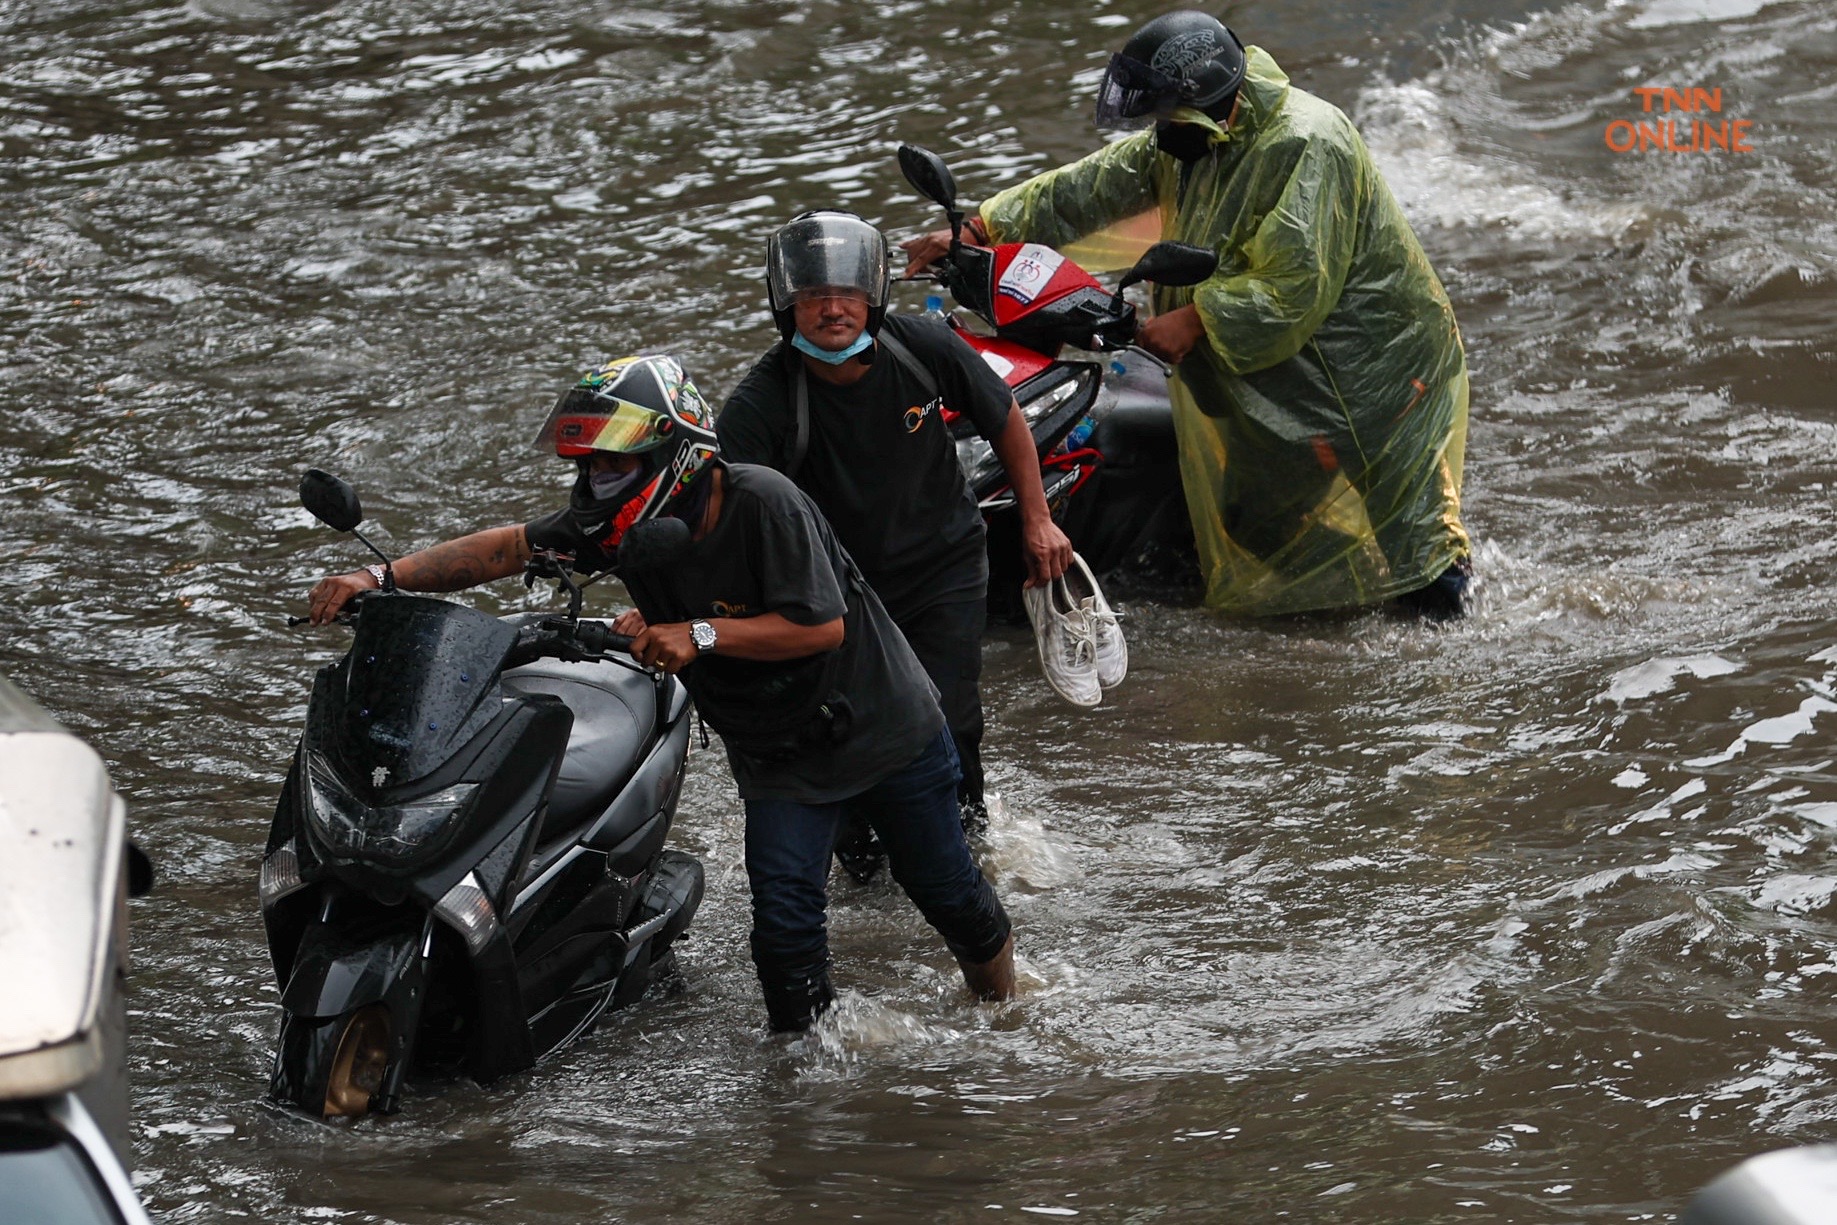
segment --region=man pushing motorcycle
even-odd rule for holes
[[[681,675],[702,717],[723,739],[746,812],[745,857],[752,894],[752,952],[773,1030],[803,1030],[833,1000],[825,929],[827,872],[839,828],[849,819],[864,819],[878,835],[894,877],[946,941],[978,998],[1007,999],[1014,991],[1013,943],[1008,915],[969,854],[957,808],[958,757],[922,666],[814,503],[771,468],[724,462],[706,404],[673,358],[623,358],[587,375],[561,398],[542,428],[538,443],[575,462],[577,475],[568,507],[531,523],[489,529],[409,555],[393,563],[398,588],[448,592],[521,572],[536,548],[566,554],[581,574],[617,570],[638,608],[619,617],[614,629],[635,636],[631,654],[647,665]],[[321,580],[311,594],[312,621],[324,624],[354,595],[380,586],[382,576],[367,568]]]
[[[1207,604],[1232,613],[1269,614],[1394,600],[1429,617],[1459,617],[1468,580],[1470,544],[1458,514],[1468,410],[1468,378],[1460,337],[1447,296],[1352,122],[1339,109],[1289,84],[1272,58],[1205,13],[1181,10],[1144,24],[1111,60],[1096,103],[1099,127],[1153,127],[989,198],[965,228],[975,241],[1064,246],[1147,214],[1158,215],[1162,237],[1210,247],[1220,254],[1216,274],[1196,287],[1159,286],[1137,342],[1177,366],[1171,394],[1184,490],[1206,578]],[[942,230],[905,242],[911,276],[945,256],[951,234]]]
[[[802,214],[771,235],[767,247],[768,299],[782,339],[752,368],[725,403],[716,424],[728,460],[767,465],[787,474],[820,508],[883,602],[937,689],[964,773],[959,798],[966,827],[974,829],[986,820],[980,746],[984,725],[978,685],[988,580],[984,522],[963,475],[942,409],[966,416],[1000,459],[1016,496],[1030,586],[1059,577],[1071,563],[1073,549],[1046,506],[1035,442],[1011,392],[970,347],[941,322],[886,313],[890,276],[888,245],[879,230],[852,213],[826,210]],[[859,874],[873,859],[845,849],[844,862]]]

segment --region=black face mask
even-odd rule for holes
[[[656,452],[646,454],[645,461],[611,497],[599,497],[594,493],[590,463],[584,459],[577,460],[577,478],[570,495],[570,511],[576,526],[590,538],[597,540],[610,529],[613,521],[631,499],[638,496],[657,470]]]
[[[1162,121],[1155,126],[1155,136],[1157,147],[1162,151],[1185,163],[1194,162],[1207,155],[1211,147],[1211,131],[1202,124]]]

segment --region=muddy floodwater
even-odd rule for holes
[[[399,551],[557,506],[569,475],[529,441],[555,391],[595,360],[644,349],[674,352],[720,398],[773,336],[761,282],[764,235],[803,208],[843,205],[903,234],[936,221],[897,175],[897,139],[943,151],[972,199],[1096,146],[1088,112],[1104,57],[1159,6],[1144,1],[456,0],[11,0],[0,19],[0,669],[103,752],[162,882],[133,912],[132,1068],[139,1189],[162,1222],[997,1221],[1607,1222],[1669,1219],[1696,1188],[1747,1153],[1837,1137],[1837,409],[1837,2],[1594,0],[1544,8],[1460,0],[1235,5],[1233,25],[1357,121],[1455,301],[1474,375],[1465,511],[1482,580],[1471,619],[1443,630],[1372,615],[1268,623],[1223,621],[1180,601],[1126,600],[1131,678],[1093,713],[1051,696],[1025,630],[996,629],[986,647],[989,770],[1005,804],[981,854],[1015,916],[1029,991],[1010,1007],[969,1006],[944,948],[897,892],[837,882],[831,927],[843,1003],[810,1040],[770,1042],[747,954],[740,809],[720,750],[694,752],[674,842],[708,864],[710,892],[681,955],[683,979],[526,1076],[419,1088],[398,1117],[322,1127],[263,1105],[279,1007],[255,902],[256,863],[314,670],[343,650],[344,632],[285,629],[315,577],[364,559],[296,507],[298,472],[320,464],[357,483],[380,542]],[[1719,89],[1687,122],[1744,120],[1747,151],[1612,150],[1609,124],[1656,122],[1633,88]],[[496,612],[545,603],[508,582],[465,598]]]

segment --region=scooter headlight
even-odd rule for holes
[[[264,858],[260,867],[258,887],[262,907],[265,911],[281,900],[305,887],[294,841],[290,840]]]
[[[1000,460],[989,443],[980,437],[973,435],[956,441],[959,463],[964,473],[966,483],[971,490],[981,494],[986,484],[993,478],[1003,475],[1005,471]]]
[[[1021,406],[1022,412],[1030,426],[1044,419],[1083,389],[1088,380],[1087,374],[1065,380]]]
[[[309,803],[305,806],[309,828],[325,851],[334,856],[396,862],[415,856],[451,824],[478,789],[477,783],[462,783],[398,804],[372,807],[350,792],[322,754],[308,754]]]

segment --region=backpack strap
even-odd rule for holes
[[[808,372],[801,358],[786,346],[791,360],[790,378],[794,423],[791,447],[783,473],[793,481],[807,454],[810,428]],[[939,386],[933,373],[917,357],[907,345],[897,339],[884,326],[875,339],[921,387],[929,400],[939,397]]]
[[[922,363],[907,345],[900,341],[884,327],[876,339],[920,385],[929,400],[939,396],[939,386],[931,370]]]
[[[793,365],[791,376],[794,423],[792,447],[783,471],[785,476],[794,480],[797,472],[804,461],[808,448],[810,423],[808,385],[808,374],[801,359],[793,352]]]

